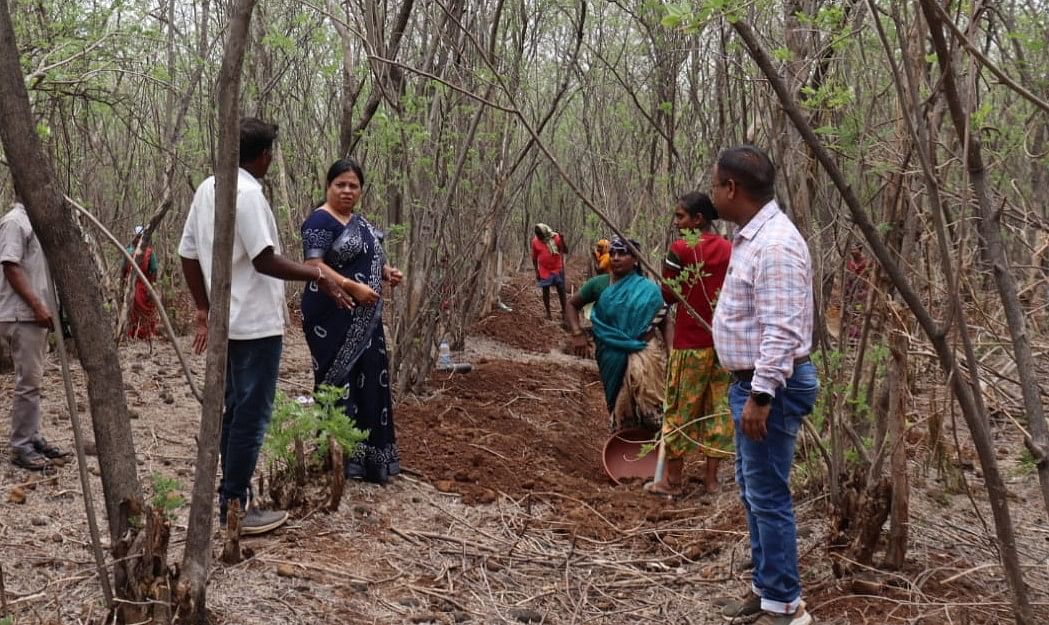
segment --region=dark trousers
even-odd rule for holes
[[[222,476],[219,490],[220,509],[224,510],[229,499],[238,498],[243,511],[249,497],[251,481],[265,434],[271,418],[282,347],[282,335],[251,340],[230,340],[228,346],[225,403],[220,445]]]

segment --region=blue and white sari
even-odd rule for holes
[[[302,306],[304,332],[312,357],[316,385],[326,384],[345,388],[341,404],[359,428],[369,430],[368,440],[360,442],[345,464],[347,477],[381,483],[400,472],[399,455],[395,440],[388,358],[382,321],[382,298],[370,306],[359,304],[349,310],[339,309],[333,300],[320,291],[316,283],[311,281],[303,293]],[[386,259],[382,244],[382,234],[362,216],[354,213],[345,226],[324,209],[317,209],[303,223],[301,231],[305,260],[320,258],[342,276],[369,286],[381,296]]]

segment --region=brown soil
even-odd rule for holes
[[[601,466],[601,450],[609,431],[600,382],[592,370],[569,368],[553,379],[536,379],[517,363],[495,360],[479,363],[469,375],[437,376],[430,381],[438,390],[435,398],[402,404],[397,415],[404,463],[442,491],[462,494],[464,503],[492,503],[501,494],[518,500],[524,496],[556,506],[563,513],[562,528],[570,533],[605,539],[620,530],[639,528],[694,516],[698,510],[639,493],[640,484],[613,485]],[[701,485],[693,478],[688,487],[696,491]],[[500,389],[499,397],[494,397],[490,389]],[[433,405],[443,406],[435,415]]]
[[[537,288],[534,273],[526,271],[513,276],[501,289],[500,300],[512,308],[514,312],[495,311],[483,317],[471,329],[473,334],[491,338],[516,348],[536,352],[545,352],[562,345],[564,332],[560,325],[562,317],[556,291],[551,289],[551,309],[553,321],[546,321],[541,289]],[[585,280],[585,263],[580,259],[572,257],[568,265],[566,292],[570,296]]]
[[[472,372],[463,376],[434,372],[428,384],[435,394],[421,401],[406,401],[398,407],[399,440],[406,464],[442,491],[462,494],[465,502],[490,503],[502,494],[516,499],[525,496],[556,505],[565,514],[562,523],[566,532],[602,538],[620,529],[651,526],[696,515],[696,509],[640,493],[640,484],[615,485],[604,472],[600,456],[609,432],[608,416],[598,372],[585,361],[558,354],[566,335],[557,323],[545,321],[541,298],[531,274],[521,273],[503,288],[502,301],[513,308],[513,313],[497,311],[478,322],[476,332],[503,344],[551,356],[525,364],[498,352],[496,358],[479,357]],[[686,473],[686,492],[695,495],[702,486],[699,476],[703,464],[692,462]],[[731,479],[731,467],[723,466],[722,481]]]

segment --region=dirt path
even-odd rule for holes
[[[743,588],[745,524],[727,472],[724,493],[715,497],[690,496],[674,502],[644,496],[633,486],[614,486],[603,476],[598,457],[608,427],[595,366],[555,351],[562,337],[557,324],[542,321],[540,296],[523,273],[504,289],[503,298],[515,311],[482,318],[468,342],[465,356],[476,368],[467,375],[435,374],[430,381],[431,396],[399,402],[395,415],[406,474],[386,487],[351,483],[338,513],[296,510],[291,526],[270,536],[245,541],[255,556],[234,568],[216,564],[207,596],[219,623],[596,623],[720,623],[713,600]],[[990,544],[972,529],[978,522],[966,498],[935,491],[936,482],[918,477],[913,504],[913,566],[878,587],[886,599],[854,597],[851,581],[839,582],[833,573],[843,552],[828,547],[823,493],[798,493],[799,537],[807,599],[823,623],[1008,623],[1007,609],[1000,606],[1001,574],[992,566],[941,586],[940,581],[994,559]],[[25,504],[6,502],[13,485],[38,479],[9,465],[5,450],[0,458],[0,560],[4,568],[8,604],[20,623],[79,623],[98,610],[100,592],[92,568],[76,467],[64,467],[55,478],[25,487]],[[141,476],[156,474],[177,478],[186,492],[192,475],[197,407],[180,378],[170,346],[134,344],[122,349]],[[1034,510],[1016,520],[1034,583],[1046,584],[1046,524]],[[310,387],[309,354],[294,329],[286,338],[280,387],[296,395]],[[71,440],[56,363],[50,362],[45,407],[47,434],[66,446]],[[179,559],[187,509],[179,509],[174,524],[172,562]],[[12,378],[0,375],[0,413],[8,410]],[[980,606],[953,612],[948,604],[982,596]],[[1018,499],[1031,495],[1030,479],[1014,479]],[[202,372],[203,358],[194,358],[193,367]],[[76,369],[77,388],[83,389],[82,373]],[[89,458],[90,468],[97,477],[97,459]]]

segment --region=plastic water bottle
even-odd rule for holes
[[[449,344],[446,340],[442,340],[439,346],[439,352],[437,366],[442,369],[451,368],[453,364]]]

